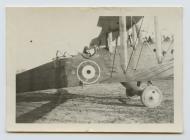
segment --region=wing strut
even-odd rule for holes
[[[156,52],[157,59],[159,64],[162,63],[162,52],[161,41],[161,37],[159,27],[158,16],[154,16],[154,23],[155,37]]]
[[[127,39],[128,41],[126,26],[126,16],[120,16],[119,19],[119,26],[120,42],[120,50],[119,48],[120,52],[120,58],[121,66],[123,70],[124,74],[125,73],[127,68],[128,62],[127,46]]]

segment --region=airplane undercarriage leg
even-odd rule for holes
[[[127,97],[131,97],[136,95],[140,95],[142,92],[142,90],[137,86],[135,86],[137,85],[131,82],[121,82],[121,83],[126,89],[126,95]]]

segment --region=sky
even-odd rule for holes
[[[79,13],[71,10],[67,12],[60,8],[53,9],[43,8],[15,8],[7,10],[6,23],[7,45],[16,48],[16,70],[27,70],[48,62],[52,60],[55,57],[57,49],[63,52],[66,51],[70,54],[75,54],[82,51],[84,46],[88,46],[91,40],[99,35],[101,28],[97,27],[98,17],[97,15],[90,12],[83,12]],[[168,30],[165,32],[172,33],[173,27],[170,22],[175,22],[175,19],[170,18],[163,16],[160,21],[161,30]],[[154,32],[153,16],[145,16],[143,24],[143,28],[149,32]]]

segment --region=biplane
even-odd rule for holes
[[[78,86],[88,85],[98,83],[103,83],[120,82],[126,89],[126,93],[127,97],[135,96],[140,96],[142,102],[145,106],[153,108],[160,105],[163,96],[161,90],[152,82],[155,80],[168,80],[173,78],[173,53],[174,49],[171,47],[174,40],[171,40],[167,48],[168,49],[162,47],[163,42],[159,32],[159,24],[158,17],[154,16],[154,22],[155,36],[153,45],[150,44],[147,38],[142,39],[141,32],[142,34],[142,26],[144,18],[143,16],[100,16],[98,22],[97,26],[101,27],[102,29],[99,35],[90,42],[89,46],[84,47],[84,50],[74,56],[58,55],[59,52],[56,53],[56,57],[50,62],[29,70],[23,72],[16,75],[16,93],[30,91],[50,89],[55,89]],[[135,87],[130,84],[132,82],[136,82]]]

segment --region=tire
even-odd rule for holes
[[[159,88],[155,86],[154,86],[150,85],[152,86],[147,86],[142,93],[141,98],[142,103],[147,107],[152,108],[154,108],[160,105],[162,101],[163,95]]]

